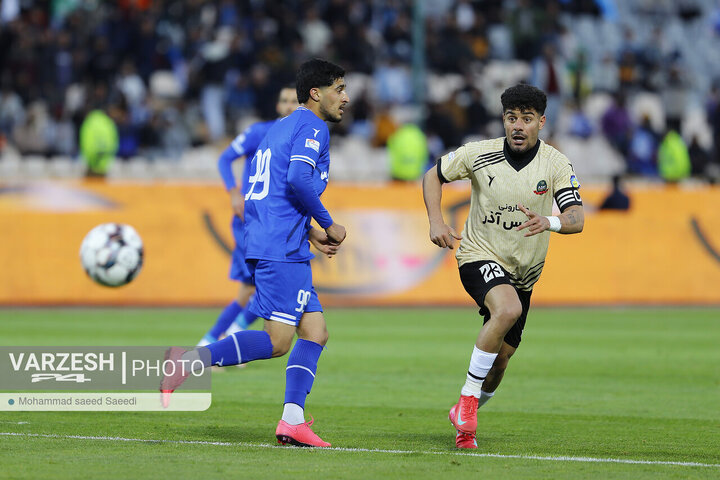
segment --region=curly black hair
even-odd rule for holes
[[[300,67],[297,73],[296,80],[296,90],[299,104],[305,103],[309,100],[310,94],[310,89],[329,86],[333,84],[336,79],[345,77],[345,72],[343,68],[330,62],[317,58],[304,62]]]
[[[539,115],[543,115],[547,104],[547,95],[541,90],[528,84],[521,83],[506,89],[501,96],[501,100],[503,111],[518,109],[522,110],[527,108],[534,109]]]

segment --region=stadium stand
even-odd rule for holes
[[[102,109],[115,121],[120,139],[117,160],[107,174],[116,178],[215,178],[214,161],[221,147],[246,124],[273,116],[274,91],[292,78],[298,63],[314,55],[324,55],[348,70],[348,87],[354,106],[349,119],[334,127],[334,179],[350,181],[381,181],[389,179],[385,134],[377,136],[381,121],[392,129],[410,121],[424,125],[433,157],[471,139],[500,135],[498,94],[508,85],[520,81],[542,82],[537,73],[549,74],[544,46],[553,45],[552,75],[557,85],[542,85],[556,93],[558,109],[546,138],[574,157],[581,177],[602,180],[627,170],[627,152],[618,151],[603,133],[602,118],[617,92],[625,94],[634,130],[647,116],[654,132],[661,139],[669,128],[679,129],[687,145],[695,144],[710,160],[694,175],[715,182],[720,174],[720,110],[717,88],[720,81],[720,8],[714,0],[684,0],[679,2],[635,0],[456,1],[424,2],[425,103],[412,96],[414,2],[330,0],[319,2],[265,0],[254,2],[181,0],[98,2],[52,2],[7,0],[0,13],[0,172],[1,178],[77,177],[85,171],[78,159],[80,126],[91,109]]]

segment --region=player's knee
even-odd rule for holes
[[[298,337],[306,340],[311,341],[320,345],[324,347],[327,343],[329,336],[327,329],[320,330],[309,332],[303,332],[303,334]]]
[[[512,303],[504,304],[493,312],[492,313],[491,318],[503,325],[507,326],[509,329],[516,322],[522,313],[522,306],[519,301]]]
[[[271,335],[271,341],[273,348],[272,357],[279,357],[285,355],[289,350],[293,339],[277,338],[273,338]]]

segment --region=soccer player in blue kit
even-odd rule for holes
[[[245,313],[244,309],[255,290],[250,274],[245,264],[244,196],[247,191],[251,163],[258,146],[270,128],[277,120],[255,122],[234,139],[228,147],[223,151],[218,160],[218,169],[230,198],[233,211],[232,228],[235,245],[232,255],[229,277],[240,283],[237,298],[230,302],[219,315],[214,325],[199,342],[197,346],[204,346],[217,341],[225,333],[230,334],[248,327],[256,319]],[[287,116],[295,110],[298,105],[296,92],[294,86],[287,86],[280,90],[276,106],[276,111],[280,118]],[[237,184],[232,168],[232,162],[244,157],[245,164],[240,185]]]
[[[169,348],[166,358],[174,363],[173,374],[164,378],[161,387],[164,405],[168,405],[170,393],[182,384],[190,372],[184,367],[199,359],[206,367],[212,365],[228,366],[286,355],[297,332],[298,338],[287,362],[284,410],[276,430],[276,437],[281,444],[320,447],[331,446],[311,430],[312,421],[306,422],[304,416],[305,399],[310,392],[315,376],[320,355],[328,339],[328,334],[322,308],[313,285],[308,237],[319,233],[310,224],[313,217],[325,232],[319,232],[320,244],[338,248],[346,236],[345,227],[334,222],[318,197],[326,188],[329,177],[329,131],[325,122],[340,122],[349,99],[345,89],[344,69],[322,59],[313,59],[302,64],[297,74],[296,89],[300,105],[295,111],[272,126],[258,148],[252,161],[248,190],[245,198],[246,244],[246,261],[255,281],[256,293],[246,309],[266,321],[263,331],[248,330],[237,332],[218,342],[186,352],[178,347]]]

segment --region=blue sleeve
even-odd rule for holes
[[[313,181],[312,174],[314,169],[312,165],[302,161],[292,161],[289,166],[287,180],[299,200],[303,205],[311,216],[315,219],[322,228],[327,228],[334,223],[329,213],[323,205],[313,185]]]
[[[233,161],[239,157],[231,144],[223,151],[218,160],[218,169],[227,190],[229,191],[237,186],[231,165]]]
[[[247,128],[231,142],[230,146],[225,149],[218,160],[218,168],[226,188],[228,191],[237,186],[231,167],[232,162],[241,157],[250,157],[254,154],[266,131],[265,124],[256,123]]]
[[[299,125],[297,130],[294,135],[290,159],[291,163],[298,161],[306,163],[315,168],[318,160],[322,153],[329,148],[329,132],[326,124],[317,118],[317,122],[305,122]]]

